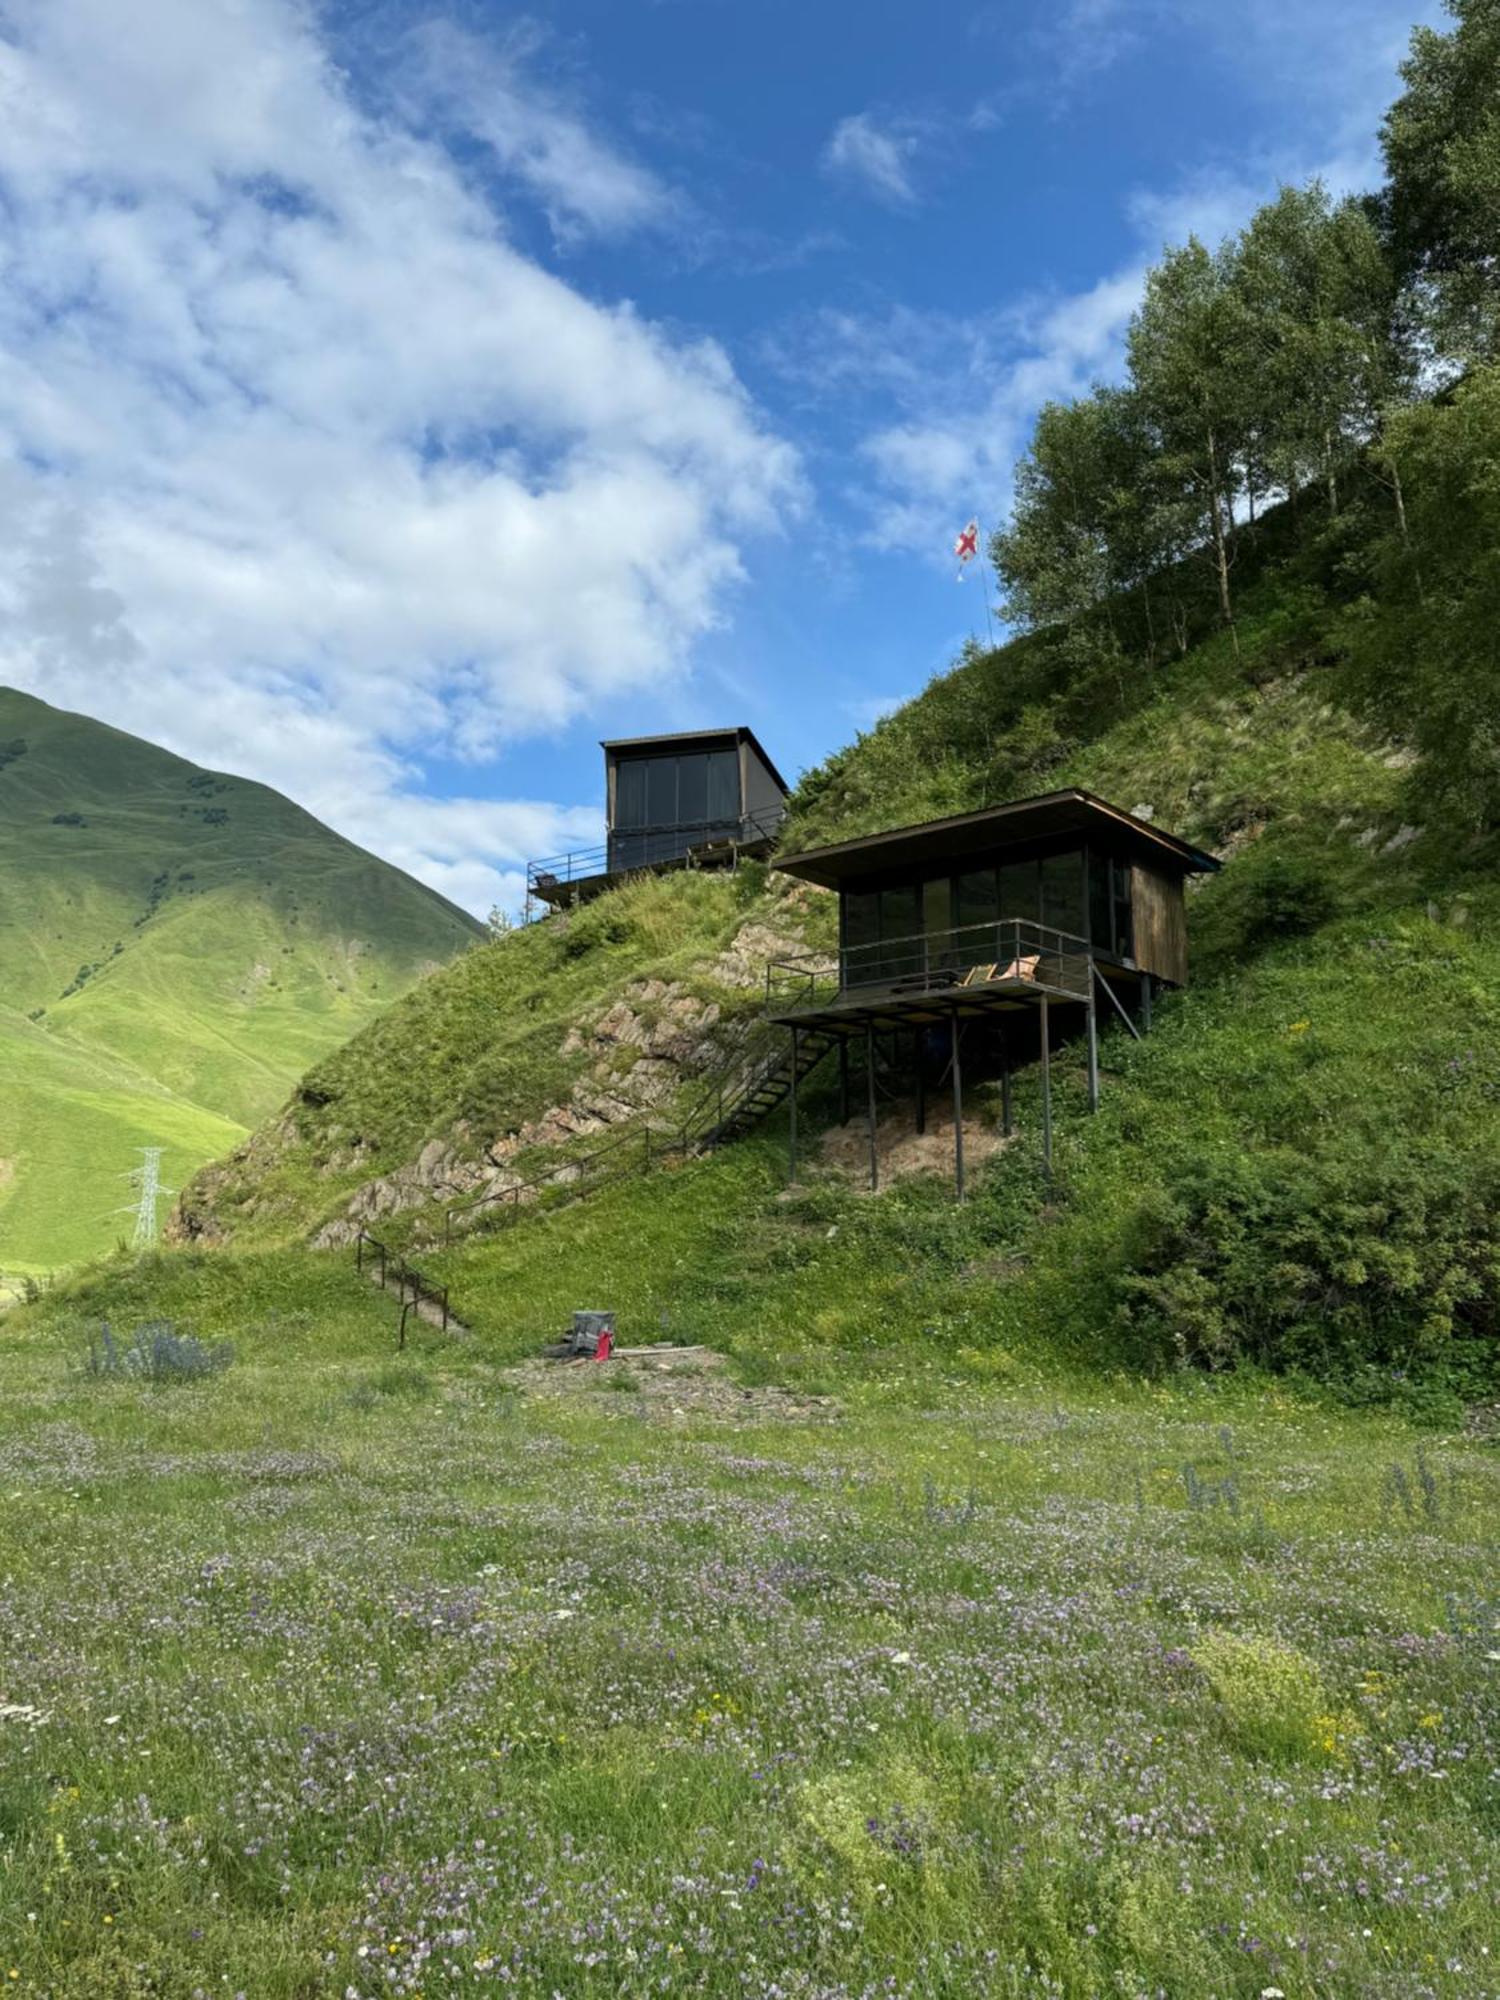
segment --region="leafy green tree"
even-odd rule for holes
[[[1185,635],[1185,621],[1179,620],[1170,576],[1159,578],[1185,548],[1190,528],[1178,499],[1159,478],[1154,443],[1139,397],[1129,388],[1096,386],[1089,396],[1073,404],[1049,404],[1040,412],[1031,444],[1018,466],[1011,524],[993,537],[990,551],[1004,590],[1006,617],[1026,629],[1071,622],[1117,653],[1123,642],[1119,619],[1127,598],[1138,599],[1148,658],[1155,659],[1163,614]]]
[[[1232,257],[1225,251],[1210,252],[1195,238],[1169,253],[1148,276],[1144,300],[1130,326],[1129,367],[1153,442],[1157,473],[1163,492],[1176,492],[1194,520],[1193,540],[1211,557],[1221,620],[1233,632],[1234,611],[1230,580],[1236,501],[1243,488],[1242,467],[1252,416],[1240,354],[1243,336],[1240,304],[1235,293]]]
[[[1425,816],[1440,812],[1466,831],[1486,833],[1500,829],[1500,365],[1478,368],[1444,401],[1413,406],[1393,417],[1378,453],[1399,469],[1407,497],[1411,552],[1393,539],[1380,580],[1380,603],[1361,606],[1349,619],[1348,648],[1355,688],[1425,755],[1416,777]],[[1412,556],[1420,566],[1420,587],[1414,578]]]
[[[1238,321],[1231,335],[1242,361],[1252,451],[1274,486],[1291,495],[1315,478],[1324,484],[1331,514],[1338,512],[1340,472],[1345,462],[1379,430],[1385,408],[1410,376],[1397,351],[1394,329],[1395,286],[1375,223],[1364,206],[1351,200],[1334,205],[1320,181],[1301,188],[1284,187],[1275,201],[1260,208],[1234,247],[1232,267]]]
[[[1455,26],[1446,33],[1426,28],[1416,29],[1402,74],[1406,89],[1385,118],[1382,139],[1388,177],[1385,206],[1393,253],[1401,276],[1422,288],[1432,302],[1434,335],[1441,349],[1466,363],[1500,353],[1500,0],[1447,0]]]

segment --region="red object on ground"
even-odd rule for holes
[[[608,1360],[611,1355],[613,1336],[613,1330],[607,1327],[599,1335],[595,1353],[593,1358],[600,1362]]]

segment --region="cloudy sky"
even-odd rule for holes
[[[603,735],[748,721],[793,775],[922,685],[986,619],[978,580],[956,586],[948,548],[969,515],[996,521],[1034,408],[1114,371],[1143,267],[1168,239],[1232,229],[1280,180],[1320,172],[1339,188],[1374,180],[1376,131],[1412,21],[1439,19],[1438,0],[984,0],[948,12],[879,0],[340,0],[0,0],[0,680],[150,737],[200,761],[264,780],[476,911],[514,901],[523,858],[597,835]]]

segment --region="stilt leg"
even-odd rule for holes
[[[798,1107],[798,1076],[800,1060],[800,1031],[794,1027],[791,1031],[792,1062],[789,1122],[789,1184],[795,1185],[797,1175]]]
[[[870,1184],[872,1192],[878,1189],[878,1167],[875,1058],[875,1030],[872,1022],[867,1029],[866,1059],[867,1075],[867,1104],[869,1147]]]
[[[923,1057],[924,1053],[920,1033],[914,1040],[914,1062],[916,1082],[916,1130],[919,1135],[924,1134],[926,1125],[926,1081]]]
[[[1150,1032],[1152,1024],[1153,980],[1151,974],[1143,974],[1141,986],[1141,1021],[1144,1032]]]
[[[850,1110],[849,1045],[847,1036],[841,1036],[839,1046],[840,1120],[842,1126],[847,1126],[850,1118]]]
[[[1048,996],[1044,993],[1040,1001],[1041,1067],[1043,1123],[1043,1159],[1045,1173],[1050,1181],[1052,1167],[1052,1115],[1050,1077],[1050,1033]]]
[[[951,1018],[951,1059],[954,1125],[955,1173],[957,1199],[961,1202],[965,1199],[965,1178],[962,1083],[960,1051],[960,1023],[956,1008]]]
[[[1098,1110],[1100,1093],[1097,1014],[1095,990],[1091,968],[1090,972],[1087,1012],[1088,1074],[1088,1100],[1091,1113]]]
[[[1008,1041],[1002,1029],[1002,1066],[1001,1081],[1002,1103],[1002,1131],[1005,1138],[1011,1138],[1013,1130],[1011,1071]]]

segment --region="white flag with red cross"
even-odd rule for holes
[[[954,546],[954,553],[959,565],[957,580],[963,581],[967,565],[978,556],[979,530],[977,518],[969,522],[959,535]]]

